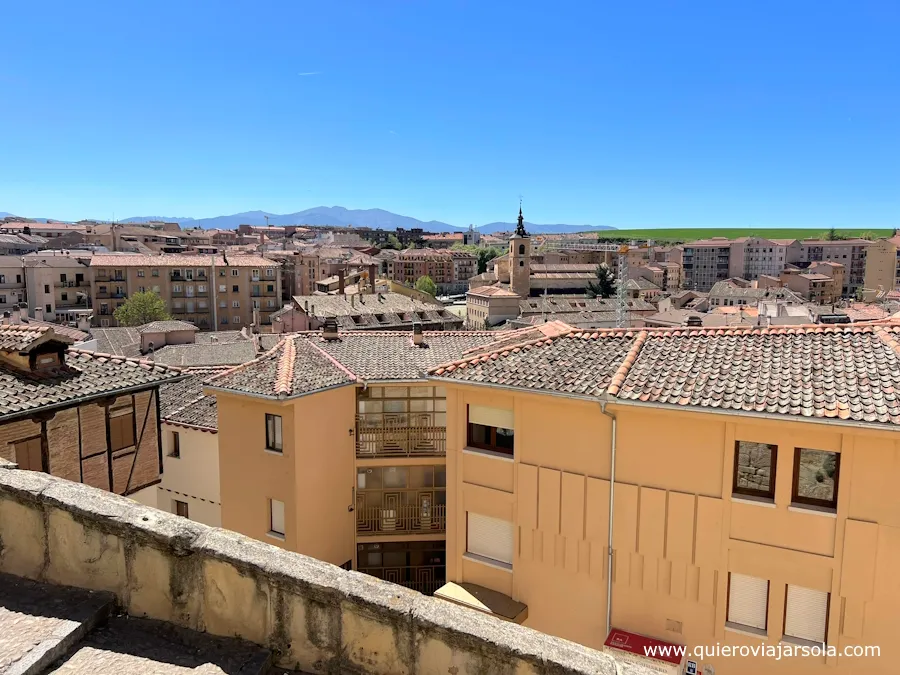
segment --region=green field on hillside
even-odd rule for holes
[[[730,239],[749,236],[757,236],[778,239],[799,239],[822,238],[828,236],[828,229],[804,228],[650,228],[648,229],[627,229],[603,231],[597,233],[601,238],[612,239],[639,240],[652,239],[656,241],[686,242],[715,237],[725,237]],[[890,237],[893,230],[874,228],[861,228],[857,229],[836,229],[836,235],[841,238],[849,238],[862,237],[867,238]]]

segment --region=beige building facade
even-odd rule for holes
[[[900,557],[900,515],[889,495],[897,474],[900,436],[889,415],[873,415],[870,423],[842,403],[857,394],[839,385],[834,402],[793,407],[805,385],[781,396],[781,403],[742,405],[741,398],[710,404],[716,395],[685,386],[675,399],[669,398],[695,340],[707,343],[700,372],[724,361],[737,379],[744,370],[742,349],[801,354],[811,341],[817,354],[897,362],[894,329],[869,327],[865,332],[800,328],[769,331],[738,329],[576,333],[492,351],[484,357],[459,360],[433,371],[435,382],[447,387],[447,450],[448,497],[447,580],[458,585],[487,589],[523,606],[524,625],[599,648],[615,628],[687,646],[832,646],[841,655],[785,659],[708,657],[696,661],[718,673],[893,673],[898,655],[893,637],[900,622],[900,588],[892,580]],[[881,657],[856,658],[842,654],[844,647],[880,647]],[[540,362],[562,364],[562,372],[539,374]],[[757,391],[778,390],[776,382],[757,380]],[[852,334],[862,343],[849,350],[842,342]],[[722,385],[744,389],[729,378]]]
[[[92,283],[91,289],[94,302],[94,325],[106,328],[117,325],[113,312],[134,292],[151,291],[160,295],[173,319],[192,322],[202,330],[228,330],[239,329],[257,322],[262,325],[270,324],[270,314],[280,309],[281,281],[277,263],[255,255],[212,256],[182,255],[98,254],[91,259]]]
[[[898,288],[898,278],[900,278],[900,252],[900,237],[896,236],[890,238],[878,240],[867,247],[865,262],[865,288],[875,290],[881,289],[885,291],[890,291]]]

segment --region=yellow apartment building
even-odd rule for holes
[[[698,672],[731,675],[758,673],[895,673],[900,652],[896,638],[900,629],[900,504],[895,495],[900,479],[900,325],[853,327],[626,329],[582,331],[558,327],[555,335],[514,334],[432,370],[432,384],[447,391],[447,497],[446,586],[436,594],[599,649],[614,628],[693,648],[723,646],[776,648],[826,646],[835,654],[786,658],[712,656],[693,659]],[[852,658],[841,651],[856,646],[880,647],[880,657]]]
[[[176,255],[100,254],[92,257],[90,267],[92,273],[91,288],[94,310],[94,324],[101,327],[117,326],[113,312],[134,292],[152,291],[160,295],[173,318],[191,322],[203,330],[231,330],[249,326],[258,315],[260,325],[270,324],[270,314],[281,308],[281,282],[278,263],[256,255]]]
[[[865,288],[876,290],[880,288],[887,292],[898,288],[898,278],[900,278],[900,254],[897,249],[900,245],[900,236],[894,236],[890,238],[875,241],[866,249],[865,264]]]
[[[207,380],[205,392],[215,395],[218,411],[221,526],[243,534],[430,594],[445,583],[447,401],[444,388],[426,380],[428,369],[496,339],[495,332],[339,332],[330,320],[323,331],[287,335],[262,357]]]

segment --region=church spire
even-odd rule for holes
[[[523,216],[521,200],[520,201],[520,207],[515,235],[518,237],[527,237],[528,235],[524,227],[524,220]]]

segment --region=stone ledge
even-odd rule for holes
[[[408,673],[487,672],[615,675],[618,663],[609,655],[388,583],[221,529],[213,528],[138,504],[130,499],[51,476],[2,466],[0,478],[0,570],[35,579],[114,593],[120,606],[131,615],[152,618],[217,635],[241,637],[273,650],[279,665],[319,673]],[[24,527],[1,515],[12,512],[27,516],[31,526]],[[628,669],[634,675],[650,674],[649,668]]]

